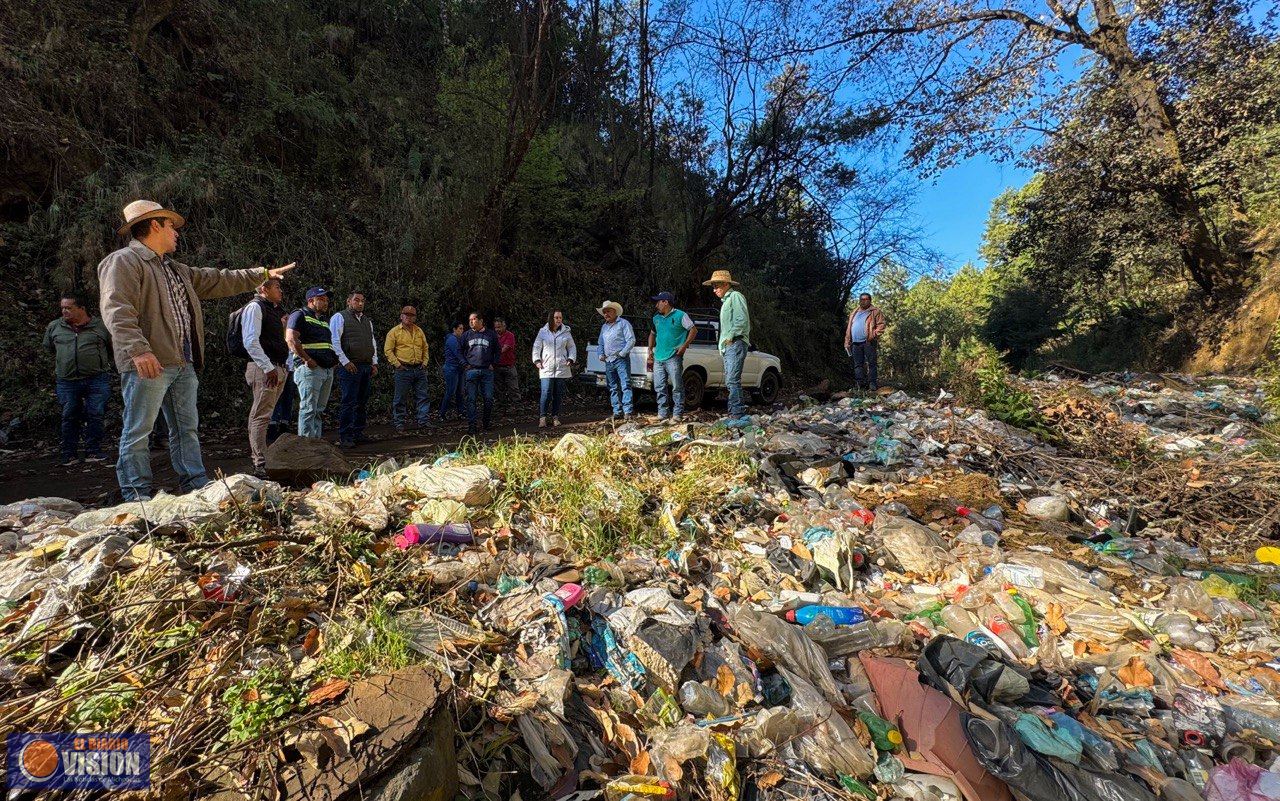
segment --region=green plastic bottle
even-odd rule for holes
[[[848,791],[859,795],[872,801],[877,801],[878,795],[867,786],[867,785],[855,778],[846,774],[841,773],[837,775],[843,788]]]
[[[883,753],[888,753],[896,751],[902,746],[903,740],[901,733],[892,723],[872,713],[861,710],[857,713],[859,718],[867,727],[871,734],[873,742],[878,750]]]
[[[1037,628],[1035,622],[1035,613],[1028,601],[1015,591],[1011,590],[1009,594],[1012,600],[1022,609],[1024,616],[1023,622],[1016,627],[1027,647],[1038,647],[1040,643],[1037,634]]]

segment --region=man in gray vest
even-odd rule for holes
[[[367,441],[364,434],[367,422],[367,407],[371,389],[371,378],[377,374],[377,358],[376,341],[372,322],[364,312],[365,300],[363,292],[355,291],[347,297],[347,308],[333,315],[329,321],[332,345],[340,364],[337,376],[341,397],[339,416],[339,447],[348,448]]]

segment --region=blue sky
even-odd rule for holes
[[[931,179],[920,179],[915,200],[916,210],[930,246],[941,254],[948,269],[957,269],[966,261],[981,263],[978,250],[992,200],[1006,189],[1021,186],[1031,177],[1031,172],[1010,163],[999,163],[985,157],[979,156],[960,163]]]

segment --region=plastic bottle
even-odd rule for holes
[[[1000,614],[992,614],[987,619],[987,628],[1004,642],[1012,653],[1019,659],[1025,658],[1029,653],[1019,634],[1015,631],[1006,618]]]
[[[956,506],[956,514],[985,530],[1000,533],[1004,530],[1003,519],[994,519],[963,505]]]
[[[455,544],[469,544],[475,540],[470,523],[427,524],[423,523],[417,524],[410,523],[405,526],[401,534],[395,536],[393,541],[397,548],[404,550],[414,545],[420,544],[450,543]]]
[[[696,718],[719,717],[731,714],[732,707],[729,703],[720,693],[704,684],[694,681],[686,681],[681,687],[679,693],[680,704],[684,711]]]
[[[859,719],[866,725],[877,749],[883,753],[889,753],[897,750],[902,746],[903,740],[901,733],[893,724],[881,717],[860,709],[857,713]]]
[[[1153,627],[1158,631],[1165,633],[1173,644],[1182,647],[1207,652],[1215,651],[1217,647],[1217,641],[1208,633],[1197,630],[1195,622],[1190,616],[1179,613],[1161,614],[1155,621]]]
[[[1045,585],[1044,572],[1040,567],[1017,565],[1009,563],[999,563],[991,568],[990,575],[995,578],[998,582],[1024,588],[1043,589]]]
[[[1034,613],[1029,603],[1014,590],[997,593],[993,597],[1003,613],[1028,648],[1037,648],[1040,643],[1036,631]]]
[[[962,638],[977,627],[977,621],[969,611],[956,604],[952,604],[943,608],[940,613],[943,624],[957,637]]]
[[[847,791],[858,795],[871,801],[875,801],[879,796],[865,784],[852,776],[841,773],[838,776],[841,786]],[[611,798],[606,801],[613,801]]]
[[[1182,749],[1178,754],[1183,762],[1183,769],[1187,777],[1187,781],[1193,784],[1198,789],[1203,789],[1208,783],[1208,773],[1213,767],[1213,760],[1194,749]]]
[[[788,610],[785,614],[785,618],[790,622],[806,625],[819,615],[827,616],[832,622],[838,625],[852,625],[865,622],[867,618],[865,611],[858,607],[840,607],[824,605],[807,605],[794,610]]]

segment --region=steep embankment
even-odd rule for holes
[[[1272,260],[1265,269],[1261,281],[1248,295],[1236,313],[1225,321],[1225,331],[1219,340],[1203,345],[1193,353],[1187,365],[1188,370],[1195,373],[1251,373],[1259,367],[1266,354],[1268,341],[1280,316],[1280,261]]]

